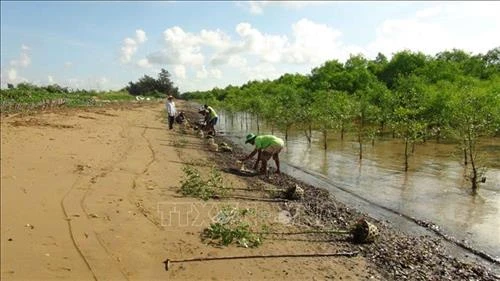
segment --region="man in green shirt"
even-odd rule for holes
[[[261,166],[260,173],[265,174],[267,170],[267,163],[271,156],[274,160],[277,168],[276,173],[280,174],[279,154],[284,146],[284,142],[282,139],[272,135],[263,135],[257,136],[253,134],[247,134],[245,144],[248,143],[255,145],[255,149],[246,157],[241,159],[241,161],[245,161],[252,158],[256,154],[258,154],[257,160],[253,168],[255,171],[258,167],[259,161],[261,162]]]
[[[206,122],[207,127],[206,129],[208,133],[213,132],[213,136],[215,136],[216,133],[215,126],[216,125],[218,120],[218,116],[216,112],[212,107],[205,104],[204,107],[208,115],[207,120],[207,124]]]

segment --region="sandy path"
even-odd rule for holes
[[[313,252],[332,252],[343,250],[341,246],[330,243],[315,243],[304,241],[268,241],[261,247],[254,249],[231,247],[220,249],[201,243],[199,235],[221,203],[212,201],[207,204],[193,198],[180,198],[175,191],[183,174],[181,166],[188,161],[206,159],[208,153],[202,140],[191,135],[180,136],[179,132],[166,130],[161,117],[163,105],[156,104],[122,110],[118,109],[100,109],[43,114],[27,117],[2,118],[1,127],[1,271],[2,280],[158,280],[173,279],[177,280],[292,279],[323,279],[364,280],[371,277],[380,278],[365,263],[363,258],[334,258],[212,261],[214,262],[175,264],[175,268],[166,272],[162,263],[166,258],[179,259],[202,256]],[[261,204],[234,200],[227,203],[253,207],[270,214],[276,214],[280,209],[271,203]],[[223,175],[236,186],[246,188],[245,182],[233,175]],[[189,143],[184,149],[172,143],[181,138]]]
[[[108,220],[121,204],[123,221],[130,221],[138,212],[138,207],[127,199],[135,180],[154,159],[144,134],[148,131],[145,127],[158,118],[159,111],[143,108],[133,110],[115,110],[58,114],[47,114],[2,122],[2,245],[2,276],[18,279],[48,279],[56,277],[87,280],[94,278],[106,280],[113,279],[125,279],[127,274],[99,236],[96,220]],[[136,226],[148,227],[148,221]],[[90,202],[89,198],[96,198],[96,202]],[[25,225],[33,225],[33,229]]]

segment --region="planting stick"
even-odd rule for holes
[[[236,190],[251,191],[267,191],[278,192],[282,192],[286,190],[274,188],[268,188],[260,189],[256,188],[252,189],[248,188],[232,188],[232,190]]]
[[[267,258],[282,258],[305,257],[328,257],[337,256],[352,257],[357,255],[359,253],[356,251],[352,252],[345,252],[329,253],[297,254],[287,254],[265,255],[259,255],[237,256],[213,257],[202,257],[180,260],[174,260],[166,259],[164,262],[166,271],[168,271],[172,263],[192,262],[201,261],[223,260],[236,259],[244,259]]]
[[[292,200],[277,198],[261,198],[255,197],[237,196],[225,196],[223,197],[216,195],[211,197],[214,199],[237,199],[255,201],[276,202],[289,202]]]
[[[321,233],[340,234],[349,234],[352,232],[348,230],[304,230],[306,231],[294,232],[259,232],[256,234],[264,234],[283,235],[291,235],[306,234]]]

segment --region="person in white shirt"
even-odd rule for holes
[[[166,105],[166,108],[168,116],[168,122],[170,131],[172,128],[173,130],[173,124],[175,119],[176,113],[176,109],[175,104],[173,101],[173,96],[170,95],[168,98]]]

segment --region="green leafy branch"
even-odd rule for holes
[[[257,233],[252,230],[248,221],[242,220],[249,215],[255,215],[255,211],[252,209],[240,209],[229,207],[225,207],[217,214],[215,223],[211,223],[209,227],[204,230],[202,234],[202,238],[218,245],[222,245],[227,246],[234,242],[238,245],[247,248],[252,248],[261,245],[263,240],[263,233]],[[267,226],[262,226],[263,230],[265,230]]]
[[[202,199],[207,200],[216,196],[222,196],[226,195],[228,191],[231,187],[226,185],[220,172],[213,166],[207,180],[204,180],[201,176],[200,172],[194,167],[187,165],[185,165],[182,169],[185,174],[181,182],[180,192],[185,196],[190,196]]]

